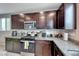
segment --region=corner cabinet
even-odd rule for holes
[[[56,14],[57,17],[56,22],[57,26],[56,24],[56,29],[76,29],[76,4],[74,3],[64,3],[64,5],[63,3],[57,11],[57,16]]]

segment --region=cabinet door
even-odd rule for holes
[[[11,24],[12,29],[24,29],[24,22],[21,21],[21,19],[20,15],[13,15],[11,16],[11,20],[12,26]]]
[[[5,46],[7,51],[8,51],[12,52],[13,50],[13,40],[7,38],[6,41],[6,46]]]
[[[28,52],[31,53],[35,53],[35,43],[31,42],[29,42]]]
[[[36,41],[36,45],[35,49],[36,47],[35,51],[35,55],[38,56],[42,56],[42,44],[39,43],[42,41]]]
[[[65,23],[65,29],[76,29],[76,24],[75,26],[76,22],[76,13],[75,15],[76,11],[76,7],[75,3],[70,3],[68,4],[69,3],[65,4],[65,21],[64,19]]]
[[[46,27],[46,18],[45,14],[43,15],[39,14],[39,19],[36,21],[38,21],[37,24],[37,28],[40,29],[45,29]]]
[[[76,29],[76,4],[74,3],[65,3],[67,4],[62,4],[58,10],[57,13],[57,17],[56,21],[57,25],[56,28],[59,29]]]
[[[50,56],[51,54],[51,47],[49,43],[49,41],[36,41],[36,51],[35,55],[38,56]]]
[[[20,51],[20,40],[18,39],[14,39],[13,48],[13,52],[17,52],[18,54]]]
[[[45,56],[51,56],[51,46],[48,42],[48,44],[44,44],[42,47],[42,55]]]
[[[58,21],[57,19],[58,23],[58,29],[64,29],[64,4],[62,4],[57,12],[58,12]]]
[[[49,29],[55,29],[56,25],[55,22],[56,24],[56,12],[49,12],[48,14],[47,12],[46,21],[46,26],[47,24],[46,28]]]

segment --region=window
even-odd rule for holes
[[[4,18],[0,18],[0,31],[6,31],[10,30],[11,27],[10,22],[11,24],[10,19],[11,18],[6,18],[2,17]]]
[[[68,4],[64,7],[66,7],[65,12],[65,28],[68,29],[73,29],[74,27],[74,5],[72,4]]]

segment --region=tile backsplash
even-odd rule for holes
[[[12,34],[12,31],[17,31],[19,37],[21,34],[21,33],[25,33],[29,32],[27,33],[36,32],[40,32],[41,31],[43,33],[49,34],[49,33],[53,34],[62,33],[60,34],[68,33],[69,34],[69,38],[76,39],[74,38],[75,36],[75,32],[76,34],[75,30],[65,30],[59,29],[61,30],[57,29],[52,29],[54,30],[50,29],[49,30],[43,29],[42,30],[41,29],[37,30],[12,30],[11,32]]]
[[[39,31],[43,32],[46,32],[47,34],[51,33],[54,34],[61,33],[62,34],[66,32],[69,33],[69,38],[75,39],[75,30],[69,30],[71,31],[67,30],[57,30],[59,29],[48,30],[42,29],[44,30],[38,29],[40,30],[17,30],[5,31],[0,31],[0,44],[5,45],[5,37],[8,37],[12,35],[12,31],[17,31],[19,34],[20,37],[20,33],[24,32],[25,33],[29,32],[29,33],[33,31],[36,32],[41,32]]]

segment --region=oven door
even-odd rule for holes
[[[30,53],[34,53],[35,51],[35,42],[33,41],[29,41],[28,52]]]
[[[31,53],[35,53],[35,41],[22,40],[20,41],[21,47],[21,52],[26,52]],[[25,47],[25,41],[28,41],[28,48],[27,49],[23,48]]]

